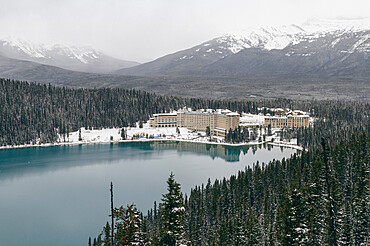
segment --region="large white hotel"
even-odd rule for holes
[[[263,126],[266,127],[270,125],[273,128],[298,128],[305,127],[303,128],[309,127],[309,116],[308,114],[304,112],[299,110],[291,111],[290,110],[285,112],[286,111],[280,110],[282,111],[277,111],[275,116],[270,116],[269,114],[264,117],[264,122]]]
[[[150,127],[184,127],[192,130],[205,132],[208,126],[210,129],[210,133],[215,136],[220,136],[225,137],[226,134],[230,129],[235,130],[240,124],[240,115],[227,109],[208,109],[206,110],[202,109],[194,111],[190,109],[185,109],[181,110],[168,113],[162,113],[154,114],[150,121]],[[263,122],[257,124],[253,127],[266,127],[270,126],[273,128],[292,128],[309,127],[309,115],[302,111],[297,110],[293,111],[287,110],[275,111],[275,116],[266,115]],[[241,122],[243,127],[245,122]]]
[[[177,112],[167,113],[154,114],[150,121],[150,127],[185,127],[192,130],[201,131],[206,131],[208,126],[212,135],[224,137],[227,132],[231,129],[233,130],[239,126],[240,120],[240,116],[239,114],[226,109],[226,110],[221,109],[215,110],[211,109],[207,110],[199,110],[193,111],[190,109],[185,109]]]

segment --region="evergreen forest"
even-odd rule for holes
[[[369,154],[368,150],[370,138],[367,132],[359,132],[350,137],[348,142],[341,141],[330,149],[323,138],[321,149],[305,151],[288,159],[266,163],[256,163],[228,179],[218,180],[193,188],[188,198],[181,193],[180,186],[171,174],[168,180],[168,193],[164,194],[160,204],[154,203],[154,207],[144,215],[132,205],[115,209],[114,215],[116,219],[113,236],[113,245],[364,245],[369,245]],[[112,245],[111,226],[107,223],[102,232],[94,239],[89,238],[89,245]]]
[[[36,143],[52,143],[58,141],[58,134],[63,136],[82,127],[97,129],[135,125],[139,121],[147,121],[153,113],[166,112],[184,107],[199,108],[227,108],[233,111],[251,113],[275,114],[271,108],[283,108],[298,109],[308,112],[315,119],[311,127],[303,129],[285,129],[282,133],[282,137],[296,137],[299,145],[305,149],[288,159],[274,160],[269,163],[256,163],[233,176],[195,187],[186,196],[181,191],[181,185],[176,182],[174,173],[170,175],[167,182],[168,190],[159,203],[155,202],[152,209],[146,212],[140,211],[133,205],[122,206],[113,209],[114,224],[107,222],[100,234],[88,240],[89,245],[243,245],[369,245],[369,208],[370,204],[369,167],[369,103],[350,101],[328,101],[273,99],[236,100],[228,99],[186,98],[158,95],[136,90],[114,89],[93,89],[60,87],[5,79],[0,79],[0,146],[11,146]],[[227,142],[243,142],[248,137],[243,129],[239,128],[227,135]]]
[[[304,129],[285,129],[284,133],[285,137],[296,137],[300,146],[313,149],[320,148],[321,137],[328,138],[328,145],[331,147],[339,141],[345,141],[352,135],[353,131],[366,130],[368,126],[370,103],[347,101],[311,101],[283,99],[264,99],[244,100],[193,98],[184,98],[169,96],[162,96],[132,89],[133,90],[107,88],[95,89],[61,87],[4,79],[0,79],[0,146],[11,146],[40,143],[54,143],[58,141],[58,134],[65,137],[71,132],[77,131],[82,127],[98,129],[105,128],[135,126],[136,122],[147,121],[152,114],[188,107],[195,109],[209,109],[224,108],[239,112],[251,113],[276,114],[271,108],[285,108],[302,110],[308,112],[315,119],[314,126]],[[242,129],[236,129],[226,140],[230,142],[242,142],[247,138]]]

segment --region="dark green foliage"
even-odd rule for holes
[[[294,155],[289,159],[275,160],[266,165],[257,162],[253,167],[249,167],[228,179],[217,180],[212,184],[209,179],[208,184],[193,188],[189,197],[184,200],[180,190],[180,186],[171,175],[167,182],[168,186],[168,193],[163,196],[159,209],[155,202],[153,207],[138,225],[143,239],[143,245],[177,245],[181,243],[187,245],[367,245],[369,241],[368,225],[369,217],[369,156],[368,149],[370,138],[368,134],[363,132],[352,136],[347,142],[340,142],[332,148],[327,147],[326,141],[321,150],[302,152],[298,155]],[[109,237],[109,224],[102,230],[106,235],[103,242]],[[133,235],[130,231],[120,230],[125,232],[121,238]],[[344,177],[339,183],[337,177]]]
[[[328,148],[326,144],[322,150],[304,152],[289,159],[280,161],[273,161],[266,165],[257,163],[253,168],[248,167],[229,179],[217,180],[212,184],[208,181],[207,186],[195,187],[186,202],[185,207],[186,232],[192,245],[365,245],[369,242],[368,227],[368,221],[369,179],[369,160],[368,147],[370,139],[368,133],[358,133],[349,139],[347,143],[341,142],[332,148]],[[155,231],[161,228],[161,218],[154,219],[153,213],[148,213],[144,220],[148,222],[147,232]],[[337,177],[344,177],[343,181],[339,183]]]
[[[171,174],[167,181],[167,189],[168,193],[164,194],[162,198],[162,202],[160,205],[161,226],[160,237],[160,244],[169,246],[176,245],[182,245],[187,242],[185,234],[184,219],[185,210],[184,203],[184,199],[181,190],[180,184],[176,182],[172,173]]]
[[[110,232],[111,234],[111,228],[108,222],[107,222],[105,227],[103,228],[104,240],[102,240],[103,245],[106,246],[112,246],[111,243],[111,237]]]
[[[310,127],[306,129],[296,129],[291,135],[297,135],[299,145],[313,149],[321,148],[321,136],[328,137],[329,148],[352,135],[353,130],[365,130],[368,126],[369,103],[334,101],[297,101],[285,99],[256,99],[252,101],[242,100],[228,100],[189,98],[183,98],[168,96],[160,96],[136,90],[114,89],[77,89],[0,79],[0,146],[56,142],[58,133],[63,141],[68,141],[69,133],[84,127],[90,129],[135,126],[137,121],[146,122],[153,113],[168,112],[172,109],[177,109],[186,106],[196,109],[201,108],[227,108],[233,111],[252,113],[264,112],[273,115],[273,111],[266,110],[263,106],[273,108],[277,107],[303,110],[309,112],[311,116],[315,117],[314,127]],[[257,129],[250,133],[242,129],[237,129],[230,138],[234,142],[239,142],[247,140],[256,140]],[[283,132],[289,137],[290,132]]]
[[[127,138],[127,134],[125,129],[124,126],[121,130],[121,138],[122,140],[126,140]]]
[[[227,180],[216,180],[213,184],[209,181],[206,186],[195,187],[184,201],[177,183],[171,180],[172,194],[177,196],[178,205],[184,203],[181,215],[178,223],[168,223],[174,216],[169,213],[172,202],[166,195],[160,206],[150,210],[140,224],[140,232],[154,245],[171,245],[180,238],[183,244],[188,239],[194,245],[369,245],[369,152],[369,103],[326,101],[294,101],[285,99],[245,101],[184,98],[161,96],[134,90],[112,89],[73,89],[0,79],[0,146],[25,144],[55,142],[59,133],[63,141],[68,139],[69,133],[84,127],[89,129],[100,128],[135,126],[138,121],[144,122],[154,113],[167,111],[185,106],[195,108],[227,108],[234,111],[252,113],[275,113],[266,109],[257,109],[263,106],[307,110],[315,119],[313,126],[305,129],[285,129],[282,133],[283,138],[297,137],[298,143],[307,150],[286,160],[273,161],[268,164],[257,163]],[[242,142],[248,140],[256,140],[259,129],[255,128],[250,132],[242,128],[238,128],[228,133],[227,140],[231,142]],[[110,245],[109,223],[97,238],[93,240],[93,245]]]
[[[210,136],[210,128],[208,125],[206,128],[206,136]]]
[[[144,236],[142,230],[142,225],[141,212],[133,205],[128,205],[126,209],[122,207],[114,209],[114,216],[116,220],[115,226],[116,230],[115,235],[115,245],[144,245]]]
[[[114,209],[113,214],[115,219],[113,237],[113,245],[136,245],[140,246],[147,245],[145,232],[143,230],[145,226],[141,212],[133,204],[126,207],[128,208],[120,207]],[[101,246],[111,246],[112,244],[111,227],[108,222],[107,222],[103,229],[102,233],[98,235],[98,239],[94,238],[94,245]],[[103,241],[101,236],[103,235]]]

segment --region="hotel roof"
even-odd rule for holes
[[[156,113],[158,114],[153,114],[153,116],[175,116],[178,114],[176,113]]]

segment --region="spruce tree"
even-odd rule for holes
[[[161,212],[162,230],[160,234],[161,239],[160,240],[161,245],[187,245],[186,235],[185,237],[184,219],[185,209],[183,197],[180,184],[175,181],[173,172],[167,180],[167,189],[168,193],[164,194],[162,198],[162,203],[160,204]]]
[[[122,245],[144,245],[144,238],[142,230],[142,223],[141,214],[139,210],[133,204],[127,206],[127,208],[122,207],[114,209],[114,215],[116,219],[115,228],[116,226],[115,239],[115,244]]]
[[[125,128],[122,128],[121,131],[121,138],[122,140],[126,140],[127,137],[126,134]]]
[[[103,228],[104,238],[102,241],[103,245],[106,246],[112,246],[111,243],[111,237],[110,232],[111,234],[111,228],[108,222],[107,222],[105,227]]]
[[[324,205],[322,193],[322,188],[323,190],[321,179],[322,168],[322,164],[319,158],[316,158],[312,164],[312,177],[311,181],[307,183],[303,190],[304,196],[304,206],[305,218],[307,222],[308,232],[308,241],[310,245],[318,245],[322,244],[323,217],[324,208],[323,207]]]
[[[252,246],[262,245],[262,240],[261,229],[255,214],[252,209],[249,209],[248,215],[245,226],[246,226],[246,244],[244,245]]]

